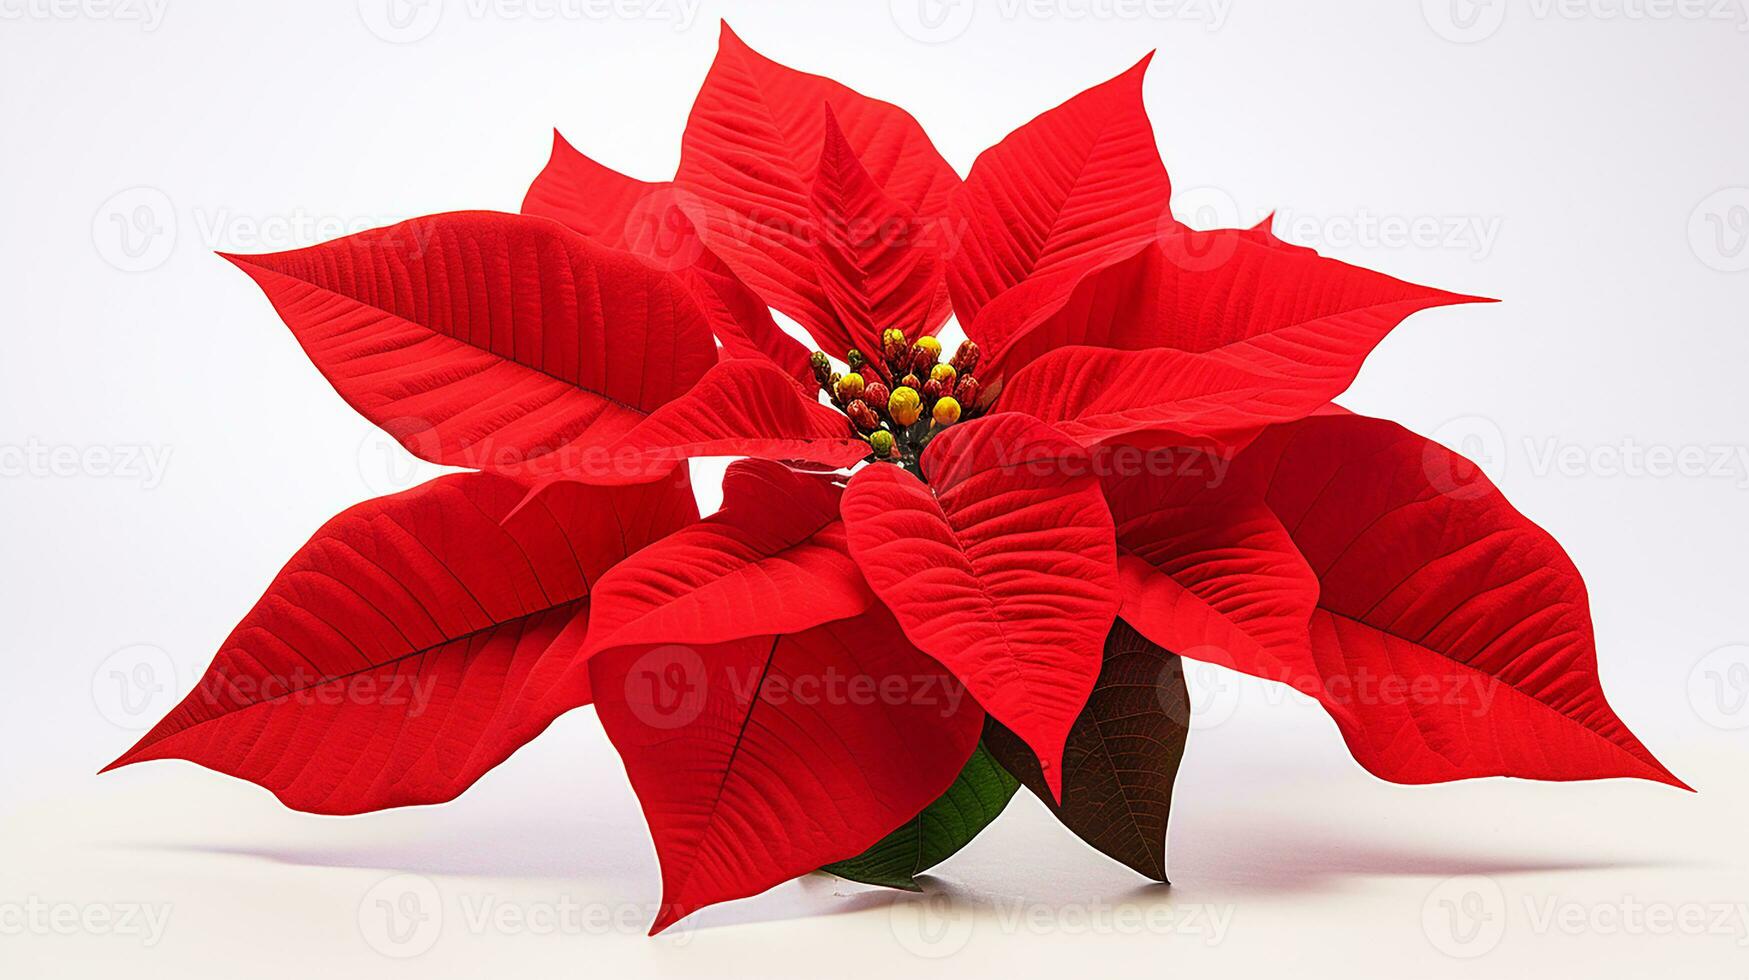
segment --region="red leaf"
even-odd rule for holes
[[[1151,55],[1122,75],[1084,92],[1027,123],[981,155],[950,207],[950,226],[963,237],[951,259],[948,276],[955,312],[975,341],[986,342],[979,323],[980,310],[996,296],[1032,277],[1055,281],[1065,294],[1079,275],[1145,242],[1164,228],[1177,227],[1169,212],[1170,185],[1141,98],[1143,76]]]
[[[590,661],[600,719],[625,763],[656,844],[662,867],[663,903],[652,933],[709,904],[753,895],[791,878],[860,853],[923,809],[950,786],[977,744],[984,713],[942,667],[907,643],[889,613],[877,605],[862,616],[783,636],[757,636],[696,649],[684,646],[633,647],[606,652]]]
[[[981,373],[992,379],[1021,368],[1054,349],[1074,345],[1131,350],[1170,348],[1205,354],[1212,360],[1276,379],[1278,384],[1313,385],[1337,395],[1352,381],[1366,355],[1407,316],[1424,309],[1477,299],[1407,283],[1278,242],[1276,246],[1260,243],[1255,231],[1183,232],[1168,234],[1131,256],[1085,276],[1065,303],[1008,339]]]
[[[1184,442],[1230,452],[1266,424],[1301,419],[1325,405],[1338,391],[1331,386],[1291,385],[1204,354],[1165,348],[1134,351],[1070,346],[1050,352],[1020,371],[1000,389],[997,405],[999,411],[1024,413],[1052,424],[1059,432],[1087,446],[1149,430],[1152,442]]]
[[[1166,882],[1166,835],[1175,780],[1185,748],[1190,716],[1189,698],[1179,657],[1145,638],[1120,618],[1106,640],[1098,681],[1070,735],[1064,761],[1062,803],[1055,803],[1044,784],[1036,758],[1014,734],[992,720],[986,724],[985,744],[1002,765],[1038,796],[1069,829],[1102,853],[1153,880]]]
[[[1035,749],[1053,793],[1060,787],[1063,744],[1097,677],[1103,643],[1117,610],[1116,554],[1111,519],[1085,457],[1077,447],[1030,418],[1000,414],[949,429],[935,439],[922,460],[929,487],[894,465],[872,465],[854,475],[841,503],[852,549],[876,594],[890,606],[913,643],[948,666],[991,713]]]
[[[707,201],[706,240],[743,280],[773,306],[800,321],[822,345],[842,344],[837,312],[820,281],[815,185],[826,143],[825,108],[835,117],[856,160],[881,193],[927,226],[939,218],[958,179],[911,116],[895,106],[867,98],[831,80],[791,70],[752,51],[725,24],[717,58],[705,80],[686,126],[677,183]]]
[[[1121,618],[1158,645],[1195,659],[1216,662],[1254,675],[1291,683],[1301,672],[1309,642],[1308,624],[1318,599],[1318,582],[1265,500],[1269,474],[1262,467],[1237,467],[1217,457],[1176,454],[1180,469],[1138,472],[1116,467],[1103,481],[1119,544],[1119,573],[1122,595]]]
[[[825,141],[812,197],[817,244],[810,250],[820,284],[837,316],[824,325],[836,352],[856,348],[868,354],[881,351],[883,329],[897,326],[913,338],[933,332],[947,317],[948,304],[939,248],[910,209],[883,194],[864,170],[828,109]]]
[[[451,800],[562,714],[589,701],[588,675],[573,670],[587,630],[590,583],[628,553],[697,518],[696,506],[685,483],[614,490],[557,484],[518,508],[526,493],[514,482],[483,474],[457,474],[351,508],[329,522],[295,555],[228,639],[189,696],[110,768],[153,759],[183,759],[263,785],[291,808],[317,813],[344,814]]]
[[[1514,510],[1469,461],[1392,423],[1355,416],[1327,416],[1272,430],[1247,451],[1240,465],[1261,467],[1272,475],[1268,500],[1322,584],[1312,623],[1309,672],[1357,760],[1372,773],[1395,782],[1422,783],[1491,775],[1558,780],[1635,776],[1683,787],[1627,729],[1610,707],[1600,686],[1586,590],[1577,570],[1552,537]]]
[[[648,643],[712,644],[758,635],[790,634],[865,612],[874,599],[849,554],[838,502],[843,489],[827,477],[794,472],[775,462],[744,460],[731,464],[723,481],[723,507],[707,519],[667,537],[614,568],[597,583],[592,602],[589,650]]]
[[[478,211],[425,217],[292,252],[227,257],[256,280],[318,368],[347,402],[427,461],[520,474],[556,472],[568,455],[615,440],[655,409],[688,390],[717,359],[708,327],[698,305],[673,277],[540,218]]]
[[[669,181],[643,182],[607,168],[574,149],[555,130],[551,158],[526,195],[521,212],[557,220],[585,236],[613,248],[630,251],[655,268],[673,272],[693,294],[729,356],[771,359],[810,390],[813,384],[807,349],[776,326],[765,303],[747,289],[706,245],[694,222],[702,219],[704,203]]]
[[[869,454],[868,444],[853,436],[849,421],[842,413],[802,395],[777,367],[754,360],[727,360],[716,366],[686,395],[660,409],[599,456],[588,454],[565,475],[598,483],[643,482],[666,471],[677,461],[700,456],[743,456],[811,461],[833,467],[848,467]]]

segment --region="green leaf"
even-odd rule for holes
[[[915,876],[939,864],[966,845],[1000,814],[1017,790],[1020,782],[1006,771],[980,743],[950,788],[928,807],[860,855],[826,866],[822,870],[852,881],[920,892]]]

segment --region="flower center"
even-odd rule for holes
[[[941,342],[931,335],[910,343],[901,329],[887,329],[883,334],[881,350],[871,357],[856,348],[845,352],[850,373],[838,375],[824,352],[814,351],[811,362],[816,378],[835,406],[845,413],[857,435],[871,446],[869,460],[900,464],[922,478],[918,460],[930,440],[943,429],[978,414],[979,381],[973,376],[980,354],[978,346],[969,340],[962,343],[949,361],[943,363]]]

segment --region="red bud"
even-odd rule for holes
[[[864,432],[872,432],[880,427],[880,421],[871,407],[861,399],[850,402],[846,409],[846,413],[859,429]]]
[[[981,387],[977,379],[969,375],[962,375],[957,382],[952,395],[963,407],[967,412],[976,408]]]

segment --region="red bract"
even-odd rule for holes
[[[1026,784],[1084,841],[1142,874],[1165,879],[1165,825],[1189,719],[1180,657],[1209,661],[1299,689],[1324,704],[1361,766],[1403,784],[1495,775],[1557,780],[1629,776],[1682,786],[1617,719],[1601,691],[1584,583],[1561,549],[1454,452],[1333,405],[1377,342],[1411,313],[1473,299],[1398,281],[1279,241],[1266,228],[1197,232],[1170,218],[1168,182],[1140,96],[1146,61],[1022,125],[958,178],[905,111],[761,57],[728,31],[688,122],[675,179],[641,182],[591,161],[560,139],[519,214],[443,214],[289,253],[230,257],[259,284],[339,395],[427,461],[476,469],[350,509],[316,532],[242,621],[191,695],[116,764],[179,757],[259,783],[300,811],[347,813],[451,799],[564,711],[593,701],[643,804],[663,869],[662,928],[706,904],[752,895],[813,868],[897,888],[965,844]],[[683,465],[696,456],[732,456],[720,512],[699,521]],[[937,340],[950,300],[970,340],[951,351]],[[821,349],[813,354],[778,328],[772,309],[795,319]]]

